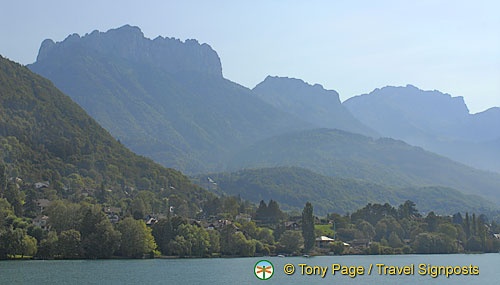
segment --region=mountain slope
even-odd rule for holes
[[[470,113],[462,97],[452,97],[448,94],[444,94],[438,91],[424,91],[410,85],[404,87],[386,87],[374,90],[373,92],[348,99],[343,104],[351,113],[363,123],[385,136],[403,140],[413,145],[417,145],[475,167],[500,172],[500,149],[489,146],[490,142],[500,138],[500,108],[493,108],[477,114]]]
[[[263,100],[277,108],[293,115],[316,126],[323,128],[337,129],[377,137],[377,133],[361,123],[341,104],[338,93],[333,90],[325,90],[320,84],[311,85],[306,83],[300,79],[268,76],[265,80],[257,85],[252,91]]]
[[[35,74],[25,67],[10,61],[0,56],[0,161],[6,164],[9,176],[21,176],[26,182],[49,181],[61,196],[71,195],[86,190],[92,193],[102,185],[113,191],[113,195],[120,197],[133,193],[134,189],[146,189],[158,191],[167,197],[174,194],[188,201],[193,208],[208,195],[206,191],[191,183],[189,179],[176,170],[164,168],[150,160],[134,154],[118,142],[82,109],[67,96],[54,87],[50,81]]]
[[[300,211],[305,201],[312,201],[316,214],[323,215],[334,212],[343,213],[354,211],[368,203],[389,203],[393,205],[397,205],[409,200],[415,201],[420,211],[426,212],[437,209],[440,214],[452,214],[458,212],[472,211],[481,212],[498,211],[499,207],[488,201],[478,196],[464,194],[454,189],[442,187],[420,187],[394,188],[377,184],[365,182],[361,180],[336,178],[324,176],[302,168],[292,167],[280,167],[276,168],[247,169],[229,173],[214,173],[198,176],[192,180],[207,189],[228,195],[239,195],[244,199],[257,203],[261,200],[274,200],[279,201],[281,208]]]
[[[43,42],[36,62],[29,66],[30,69],[52,80],[54,84],[80,105],[107,130],[133,151],[152,158],[163,165],[191,173],[219,169],[229,153],[264,138],[294,130],[304,129],[309,125],[267,104],[252,94],[250,90],[223,78],[219,56],[206,44],[200,44],[194,40],[183,42],[175,39],[158,37],[153,40],[145,38],[138,27],[126,26],[103,33],[96,31],[82,37],[75,35],[70,36],[62,42],[55,43],[49,39]]]
[[[441,156],[425,151],[418,147],[413,147],[401,141],[385,138],[375,140],[364,136],[336,130],[322,129],[317,129],[291,133],[267,139],[255,144],[239,154],[232,159],[232,169],[264,167],[289,166],[303,167],[324,175],[335,177],[362,179],[368,181],[381,184],[402,187],[410,185],[418,185],[422,186],[435,185],[454,188],[465,193],[482,195],[500,204],[500,175],[495,173],[477,170],[455,162]]]

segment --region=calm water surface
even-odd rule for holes
[[[275,272],[271,279],[264,281],[258,280],[253,273],[255,263],[263,258],[203,259],[184,259],[168,260],[164,259],[146,260],[105,260],[89,261],[85,260],[69,261],[0,261],[0,284],[7,284],[253,284],[257,283],[276,284],[317,284],[322,283],[351,284],[500,284],[500,254],[489,254],[467,255],[414,255],[317,257],[307,258],[299,257],[285,258],[271,257],[265,258],[274,264]],[[417,271],[420,263],[442,266],[467,266],[471,264],[479,267],[480,274],[475,276],[452,276],[448,278],[441,276],[434,278],[427,276],[420,276]],[[375,265],[371,275],[365,275],[354,278],[347,276],[337,275],[333,276],[331,270],[332,263],[337,263],[349,266],[364,266],[367,271],[370,264]],[[378,275],[377,263],[382,263],[392,266],[402,266],[415,264],[415,276],[382,276]],[[319,276],[301,276],[299,263],[304,263],[314,266],[329,266],[328,271],[324,279]],[[292,263],[296,268],[294,275],[286,275],[283,271],[284,264]]]

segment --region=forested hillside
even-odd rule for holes
[[[82,37],[75,34],[58,43],[48,40],[43,42],[36,62],[28,67],[33,71],[53,81],[55,85],[82,107],[116,138],[136,153],[147,156],[166,166],[190,173],[221,169],[229,153],[257,141],[274,135],[305,128],[309,125],[263,102],[248,89],[224,78],[220,61],[216,52],[208,44],[200,44],[195,40],[182,41],[171,38],[158,37],[152,40],[145,37],[139,28],[127,26],[103,32],[96,31]]]
[[[196,212],[199,204],[209,193],[190,182],[188,178],[178,171],[164,168],[151,160],[134,154],[118,142],[80,107],[56,88],[50,81],[35,74],[25,67],[0,57],[0,162],[5,165],[7,178],[19,177],[24,183],[47,182],[50,191],[45,194],[61,198],[76,197],[83,194],[94,196],[106,190],[108,196],[118,198],[134,195],[136,190],[153,190],[166,197],[175,194],[188,202],[192,211]]]
[[[411,85],[403,87],[388,86],[376,89],[370,93],[353,97],[342,103],[359,120],[384,136],[403,140],[410,144],[423,147],[427,150],[441,154],[455,160],[478,168],[500,172],[500,149],[491,146],[491,142],[500,139],[500,108],[496,107],[474,114],[470,113],[463,97],[454,97],[436,90],[426,91]]]
[[[440,214],[450,214],[458,212],[475,211],[481,213],[497,213],[500,207],[478,196],[472,195],[466,195],[454,189],[443,187],[407,187],[401,188],[382,185],[355,179],[334,178],[318,174],[306,169],[295,167],[279,167],[273,168],[247,169],[229,173],[214,173],[193,177],[194,182],[216,193],[234,196],[238,195],[245,199],[257,203],[262,200],[277,200],[283,208],[289,210],[299,210],[305,201],[309,201],[313,204],[315,211],[318,215],[325,215],[332,212],[344,213],[353,211],[369,203],[387,203],[396,205],[408,200],[418,203],[420,209],[424,212],[435,211]]]
[[[477,194],[500,203],[498,192],[500,181],[500,175],[496,173],[478,170],[426,151],[421,148],[411,146],[401,141],[387,138],[373,139],[359,135],[336,130],[316,129],[286,134],[259,142],[240,153],[232,159],[232,169],[285,166],[294,166],[306,168],[327,176],[346,178],[355,178],[380,184],[399,187],[414,186],[427,186],[432,185],[450,187],[469,194]]]

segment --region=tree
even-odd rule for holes
[[[256,249],[256,242],[253,240],[247,240],[245,236],[241,232],[237,232],[233,234],[233,239],[236,251],[234,252],[237,254],[241,256],[254,256]]]
[[[281,211],[277,202],[273,200],[270,200],[268,205],[267,207],[268,219],[270,223],[275,224],[279,223],[281,220],[285,218],[285,214]]]
[[[6,168],[3,162],[0,161],[0,198],[2,198],[3,197],[6,190],[7,183],[7,179]]]
[[[23,249],[22,256],[35,256],[37,252],[37,241],[35,238],[25,234],[23,244]]]
[[[221,253],[227,255],[234,255],[236,251],[235,247],[234,234],[236,233],[236,229],[234,225],[232,224],[228,224],[230,225],[224,225],[221,230],[220,233],[220,241]]]
[[[220,252],[220,235],[218,231],[214,230],[208,230],[209,237],[210,243],[210,247],[209,249],[210,253],[216,253]]]
[[[311,203],[307,202],[303,210],[302,215],[302,235],[304,239],[304,251],[307,253],[314,247],[315,239],[314,224],[313,207]]]
[[[131,211],[133,218],[137,220],[142,219],[145,217],[146,213],[146,207],[144,201],[138,197],[136,197],[133,201],[131,207]]]
[[[156,249],[156,245],[153,237],[151,233],[151,229],[147,228],[146,224],[141,220],[135,220],[130,217],[128,217],[119,222],[117,226],[118,231],[121,233],[122,239],[120,247],[120,251],[121,255],[125,257],[136,258],[142,258],[146,254],[152,253],[152,251]]]
[[[454,214],[452,220],[452,221],[454,224],[458,224],[462,225],[463,223],[463,219],[461,213],[457,212],[459,213]]]
[[[23,208],[22,208],[24,196],[23,194],[18,188],[17,184],[13,183],[7,183],[7,188],[4,194],[4,196],[14,209],[15,215],[21,217],[23,214]]]
[[[375,238],[375,229],[371,224],[366,221],[362,220],[358,220],[357,226],[356,226],[359,231],[363,234],[365,238],[370,239],[372,239],[374,236]]]
[[[39,212],[39,209],[36,203],[37,196],[37,192],[32,188],[29,188],[25,190],[26,195],[25,200],[25,202],[23,206],[24,208],[24,215],[27,217],[33,218],[37,216]]]
[[[267,220],[268,215],[267,204],[264,202],[266,201],[261,200],[259,204],[259,206],[256,212],[255,217],[256,220],[262,222],[266,222]]]
[[[238,200],[234,197],[226,197],[223,202],[224,212],[230,214],[233,219],[237,214],[238,216],[239,208]]]
[[[406,218],[408,219],[416,217],[419,217],[420,215],[417,209],[416,208],[416,204],[413,202],[409,200],[408,199],[405,203],[400,205],[398,209],[398,215],[400,219]]]
[[[73,229],[65,231],[60,233],[57,244],[58,250],[63,258],[67,259],[71,259],[80,258],[82,254],[81,243],[81,237],[80,232]]]
[[[401,226],[395,218],[391,216],[387,216],[382,219],[376,224],[375,228],[376,234],[376,238],[377,240],[381,240],[383,238],[388,239],[390,234],[395,231],[398,236],[403,236],[404,232]]]
[[[340,255],[344,252],[345,248],[344,243],[341,241],[336,241],[329,244],[329,246],[330,250],[336,255]]]
[[[0,250],[5,257],[9,255],[13,256],[17,255],[21,255],[24,253],[25,241],[26,232],[20,228],[12,229],[14,228],[8,228],[2,235],[1,239],[2,239],[3,250]]]
[[[57,253],[57,246],[58,240],[57,233],[52,231],[48,233],[47,238],[41,241],[38,247],[37,256],[41,258],[46,259],[53,257],[58,254]]]
[[[391,233],[389,236],[388,243],[390,247],[395,248],[399,248],[403,247],[404,244],[403,243],[399,237],[396,232],[391,232]]]
[[[279,248],[280,252],[287,253],[297,253],[304,242],[304,240],[301,234],[297,231],[293,231],[287,230],[281,236],[278,243],[279,243]]]
[[[178,236],[181,236],[190,244],[188,254],[195,256],[200,256],[200,257],[204,256],[208,253],[210,245],[210,239],[209,235],[204,228],[199,227],[188,224],[184,224],[179,227],[178,232]]]
[[[445,235],[454,240],[457,238],[457,231],[456,227],[449,223],[442,223],[444,224],[440,224],[437,229],[437,232],[445,234]]]
[[[171,240],[169,243],[169,247],[172,253],[173,254],[182,257],[191,255],[191,243],[188,241],[182,236],[176,236],[175,239]]]
[[[67,230],[74,229],[78,228],[81,221],[81,206],[64,200],[58,200],[52,202],[46,210],[46,214],[48,215],[48,222],[52,229],[59,233]]]
[[[121,240],[121,233],[114,229],[109,219],[105,218],[99,222],[93,227],[93,231],[85,236],[82,240],[82,245],[84,252],[84,256],[87,258],[108,258],[112,257],[115,252],[119,249]]]
[[[454,241],[449,238],[443,234],[431,233],[421,233],[416,236],[412,246],[416,253],[425,253],[423,254],[439,253],[443,254],[456,252],[456,247]]]
[[[274,237],[271,230],[266,228],[258,228],[257,233],[257,239],[262,242],[268,244],[273,244],[274,242]]]

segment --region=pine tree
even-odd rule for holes
[[[306,253],[310,252],[310,250],[314,247],[315,239],[314,224],[313,207],[311,203],[307,202],[303,210],[302,215],[302,235],[304,239],[304,249]]]
[[[0,164],[0,198],[3,197],[4,194],[6,190],[7,183],[6,170],[5,166],[1,161]]]

